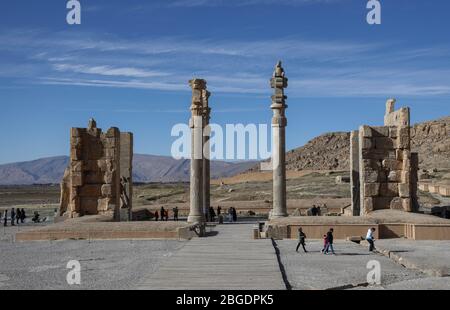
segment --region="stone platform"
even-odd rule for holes
[[[74,219],[37,228],[24,231],[17,232],[15,236],[15,241],[33,241],[56,240],[65,240],[69,239],[80,240],[96,240],[127,239],[160,239],[187,240],[193,238],[196,234],[191,230],[192,225],[182,222],[112,222],[107,217],[97,216],[87,216],[82,218]]]
[[[322,239],[324,234],[332,227],[334,230],[334,237],[337,239],[345,239],[357,236],[365,237],[369,228],[376,227],[375,239],[404,238],[418,240],[450,240],[450,220],[427,215],[410,213],[394,210],[380,210],[363,217],[332,216],[316,217],[290,217],[270,220],[267,224],[267,237],[271,237],[279,239],[289,238],[293,239],[297,238],[298,227],[302,227],[309,239]]]

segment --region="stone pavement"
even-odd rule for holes
[[[148,289],[163,290],[167,289],[184,290],[194,289],[221,290],[242,290],[246,289],[267,290],[282,290],[286,289],[278,263],[275,250],[270,240],[252,240],[252,224],[226,224],[214,227],[210,237],[204,238],[194,238],[184,247],[163,263],[157,271],[146,278],[140,285],[139,289]]]
[[[280,251],[281,261],[287,274],[287,279],[294,290],[350,289],[354,288],[365,289],[384,289],[388,286],[400,282],[410,280],[417,280],[427,277],[419,271],[410,270],[399,265],[383,255],[369,252],[367,248],[350,242],[337,240],[334,245],[336,255],[324,255],[320,253],[323,246],[323,241],[315,240],[307,240],[306,248],[310,252],[306,253],[300,248],[298,253],[294,252],[298,241],[294,240],[277,240],[276,242]],[[378,261],[381,268],[381,286],[367,286],[367,275],[369,271],[367,267],[368,262],[374,260]]]
[[[430,276],[437,277],[450,277],[450,241],[420,241],[401,239],[386,239],[384,240],[376,240],[376,246],[378,251],[398,263],[410,269],[418,270]]]

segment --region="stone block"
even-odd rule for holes
[[[112,148],[106,148],[104,153],[106,158],[115,158],[117,153],[116,149]]]
[[[381,170],[382,166],[381,165],[380,160],[369,159],[365,159],[362,161],[363,167],[363,169],[367,171],[368,170],[374,170],[376,171]]]
[[[364,205],[363,214],[367,214],[373,211],[374,211],[374,198],[370,197],[366,198],[364,198]]]
[[[362,176],[363,178],[363,183],[375,183],[379,182],[380,176],[380,172],[378,171],[370,170],[366,170],[368,171],[364,171]]]
[[[396,183],[381,183],[380,186],[380,196],[387,197],[394,197],[398,196],[399,192],[398,191],[398,184]]]
[[[84,160],[85,166],[84,170],[87,171],[98,171],[99,169],[98,165],[97,160],[86,160],[85,162]]]
[[[105,184],[101,186],[101,192],[102,196],[107,197],[111,197],[113,196],[113,192],[112,185],[110,184]]]
[[[82,174],[80,173],[71,173],[71,184],[73,187],[77,186],[81,186],[83,185],[83,181]]]
[[[397,140],[387,137],[378,137],[374,138],[375,143],[375,147],[376,149],[387,150],[394,150],[395,148],[396,143],[394,142]]]
[[[367,197],[374,197],[379,195],[380,191],[380,183],[368,183],[364,184],[364,196]]]
[[[396,154],[395,150],[385,149],[376,149],[364,150],[363,148],[362,153],[362,159],[366,159],[383,160],[389,158],[395,159],[396,158]]]
[[[362,149],[371,149],[375,147],[375,146],[371,138],[363,138],[361,145]]]
[[[390,205],[390,209],[397,210],[404,210],[403,205],[403,201],[400,197],[396,197],[392,199]]]
[[[82,136],[85,131],[84,129],[78,128],[71,128],[71,137],[82,137]]]
[[[403,165],[402,161],[398,161],[397,159],[384,159],[382,162],[382,166],[384,169],[391,170],[402,170],[403,166]]]
[[[409,127],[400,127],[398,131],[397,145],[396,147],[400,149],[410,149],[410,132]]]
[[[401,181],[398,183],[411,183],[411,175],[409,171],[402,171],[401,174]]]
[[[402,183],[402,171],[400,170],[393,170],[389,172],[388,177],[388,182],[393,183]]]
[[[104,183],[104,178],[103,174],[99,171],[91,171],[89,172],[84,174],[84,183],[87,184],[100,184]]]
[[[361,126],[360,129],[360,135],[365,138],[369,138],[373,137],[372,132],[372,128],[368,126]]]
[[[407,183],[399,183],[398,186],[398,193],[401,198],[407,198],[411,197],[411,184]]]
[[[394,126],[390,126],[389,129],[389,137],[395,139],[398,137],[398,127]]]
[[[104,173],[104,183],[108,184],[112,184],[114,180],[114,173],[110,171],[108,171]]]
[[[391,202],[393,198],[391,197],[374,197],[373,199],[373,203],[374,211],[376,210],[380,210],[389,209],[390,207]]]
[[[378,127],[371,127],[372,129],[372,133],[373,137],[389,137],[389,127],[385,126],[382,126]]]
[[[82,160],[83,154],[82,150],[80,149],[75,148],[71,148],[70,153],[70,157],[72,161],[77,161]]]
[[[97,185],[85,185],[79,189],[80,193],[79,195],[82,197],[97,197],[101,196],[102,192],[101,191],[101,186]]]
[[[112,128],[108,129],[105,136],[107,137],[105,138],[119,138],[120,140],[120,133],[119,129],[115,127],[110,127]]]
[[[407,212],[411,212],[413,211],[412,200],[409,198],[405,198],[401,199],[402,201],[402,206],[403,210]]]
[[[76,173],[80,174],[83,170],[83,162],[81,161],[72,161],[70,164],[72,173]]]

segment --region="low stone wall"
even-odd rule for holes
[[[432,225],[418,224],[409,225],[411,226],[408,232],[408,239],[419,240],[450,240],[450,225]]]
[[[66,240],[70,239],[77,240],[89,240],[134,239],[161,239],[188,240],[196,236],[194,231],[191,230],[192,225],[180,222],[132,222],[114,223],[94,222],[72,223],[64,222],[17,233],[15,237],[15,241],[35,241]]]
[[[450,221],[448,220],[426,215],[410,213],[406,213],[399,211],[389,211],[386,213],[376,213],[369,217],[291,217],[272,220],[266,223],[266,229],[265,236],[270,238],[279,239],[298,239],[298,228],[301,227],[309,239],[322,239],[324,234],[328,232],[330,228],[334,228],[334,235],[335,239],[345,239],[358,236],[365,237],[369,228],[373,227],[376,228],[375,235],[375,239],[405,238],[416,240],[450,240]]]

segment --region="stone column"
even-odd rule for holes
[[[191,138],[191,160],[190,183],[190,213],[188,219],[188,223],[204,223],[203,204],[202,194],[203,192],[203,136],[203,92],[206,88],[206,81],[201,79],[194,79],[189,82],[192,89],[191,120],[190,118]]]
[[[203,199],[203,208],[206,219],[208,218],[208,214],[210,206],[210,142],[209,144],[211,134],[209,125],[211,108],[209,106],[209,98],[211,93],[204,89],[202,98],[203,102],[203,164],[203,191],[202,195]]]
[[[272,124],[273,138],[273,152],[272,156],[273,166],[273,209],[271,217],[276,218],[284,217],[288,216],[287,212],[286,197],[286,177],[285,154],[285,128],[287,125],[287,120],[285,116],[285,110],[287,106],[285,102],[287,98],[284,94],[284,88],[287,88],[288,84],[288,80],[285,76],[285,72],[281,65],[281,62],[278,62],[271,80],[271,86],[275,91],[272,97],[272,103],[271,108],[273,112]]]

